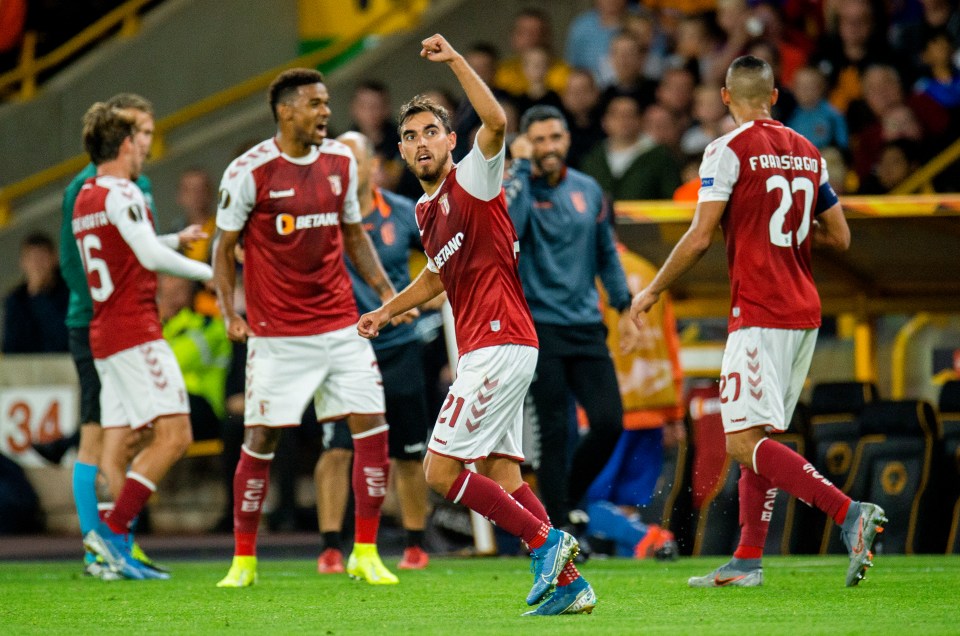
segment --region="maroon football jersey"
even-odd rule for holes
[[[416,217],[430,270],[439,274],[454,314],[459,355],[484,347],[505,344],[538,346],[532,319],[522,290],[517,267],[519,245],[516,233],[508,213],[502,187],[503,151],[488,162],[476,146],[448,175],[432,197],[422,197],[416,206]]]
[[[747,123],[713,142],[706,148],[700,169],[701,185],[698,201],[727,201],[721,224],[725,240],[731,288],[731,311],[728,322],[730,332],[745,327],[804,329],[820,327],[821,308],[811,269],[811,233],[820,185],[828,181],[826,166],[817,149],[801,135],[773,120],[757,120]]]
[[[358,313],[343,256],[343,243],[340,222],[361,223],[356,187],[356,163],[348,147],[334,140],[327,140],[304,158],[293,158],[283,154],[271,138],[261,143],[233,161],[224,174],[221,184],[217,226],[224,230],[241,231],[244,250],[243,270],[248,324],[257,336],[306,336],[330,332],[357,323]]]
[[[103,359],[134,346],[163,338],[156,302],[157,275],[143,266],[121,233],[120,226],[124,225],[153,235],[152,215],[139,188],[129,180],[106,176],[86,180],[75,201],[72,224],[74,235],[83,261],[94,310],[89,333],[91,351],[95,359]]]

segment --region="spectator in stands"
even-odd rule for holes
[[[592,149],[582,162],[582,170],[597,180],[601,186],[614,200],[669,199],[679,184],[679,168],[670,150],[643,133],[643,121],[639,105],[631,97],[616,97],[610,103],[602,119],[602,125],[607,138]]]
[[[640,43],[642,49],[646,51],[644,73],[645,77],[652,79],[660,77],[667,66],[670,41],[663,29],[656,13],[652,11],[646,11],[639,13],[628,13],[623,29],[635,35]],[[604,72],[608,73],[610,69],[604,68]],[[610,79],[604,76],[603,80]]]
[[[351,99],[349,109],[352,122],[351,129],[359,130],[369,138],[380,155],[390,158],[397,154],[397,145],[399,141],[395,123],[392,121],[389,89],[383,83],[373,80],[360,81],[355,87]]]
[[[880,16],[876,15],[870,0],[847,0],[837,4],[835,24],[821,39],[811,60],[827,77],[830,88],[829,101],[840,113],[846,113],[851,102],[866,94],[861,85],[862,74],[869,65],[889,63],[893,61],[884,37]]]
[[[541,47],[550,52],[551,60],[545,83],[549,89],[559,93],[564,87],[569,68],[564,61],[555,57],[549,18],[545,12],[535,8],[524,8],[515,16],[510,36],[511,57],[501,61],[495,76],[494,86],[514,96],[520,96],[528,90],[528,83],[523,71],[522,54],[533,47]]]
[[[570,515],[611,454],[622,432],[622,411],[615,373],[606,345],[606,332],[599,309],[595,280],[599,276],[610,297],[610,305],[623,312],[631,298],[607,218],[610,213],[599,185],[590,177],[565,165],[569,139],[566,122],[559,110],[541,105],[522,114],[521,133],[510,147],[514,159],[504,184],[509,212],[516,229],[520,249],[519,270],[524,293],[532,315],[540,346],[535,377],[529,389],[537,413],[541,458],[538,480],[541,496],[550,518],[560,527],[575,521]],[[571,392],[586,411],[590,432],[572,444],[568,440],[569,423],[568,396]],[[630,350],[637,330],[623,322],[623,344]]]
[[[932,33],[923,51],[924,72],[914,87],[914,92],[925,95],[935,101],[945,109],[956,111],[960,106],[960,75],[955,58],[957,50],[949,34],[945,29]]]
[[[897,139],[885,143],[874,166],[872,172],[864,182],[860,190],[861,194],[886,194],[891,192],[920,167],[920,152],[916,142],[906,139]],[[933,192],[929,188],[926,193]]]
[[[5,300],[4,326],[2,347],[3,353],[33,353],[66,352],[68,348],[68,335],[65,321],[69,299],[69,290],[60,273],[56,248],[51,238],[46,233],[38,232],[27,235],[20,244],[19,266],[25,280],[8,294]]]
[[[588,10],[575,17],[568,30],[564,56],[567,63],[572,67],[588,70],[600,81],[606,75],[604,68],[606,58],[614,37],[625,25],[625,21],[629,13],[626,0],[595,0],[593,9]]]
[[[729,130],[733,124],[721,99],[719,86],[701,85],[694,89],[693,116],[696,123],[682,133],[680,144],[680,148],[684,155],[701,155],[708,144]]]
[[[389,91],[384,83],[373,80],[363,80],[355,86],[351,99],[349,109],[352,123],[349,128],[359,131],[370,139],[383,163],[383,170],[381,174],[385,181],[384,186],[394,191],[411,188],[416,185],[405,178],[405,170],[398,150],[399,138],[392,116]]]
[[[600,94],[593,76],[589,71],[575,68],[571,70],[564,90],[561,94],[562,109],[567,118],[571,141],[566,164],[578,169],[583,156],[597,143],[603,139],[604,135],[600,125],[598,107]]]
[[[656,143],[668,148],[679,166],[683,158],[683,154],[680,149],[680,141],[682,133],[681,127],[673,113],[662,105],[656,103],[647,107],[643,114],[643,133]]]
[[[182,172],[179,177],[176,201],[182,212],[182,218],[178,220],[179,229],[194,225],[201,229],[201,237],[181,249],[182,253],[189,258],[206,263],[210,263],[212,242],[216,231],[214,211],[216,207],[215,190],[208,172],[201,167],[191,167]],[[203,315],[217,317],[219,314],[215,294],[205,288],[199,287],[193,297],[194,309]]]
[[[551,54],[547,49],[541,46],[535,46],[529,48],[521,54],[521,65],[523,74],[526,81],[526,88],[524,92],[513,97],[517,110],[521,113],[536,105],[547,105],[558,108],[562,105],[559,95],[547,85],[547,77],[551,62]]]
[[[898,72],[893,66],[875,65],[868,68],[863,77],[864,98],[851,104],[847,119],[850,130],[850,142],[854,168],[861,179],[868,177],[886,139],[906,138],[923,142],[924,154],[928,154],[934,143],[943,142],[940,138],[950,124],[948,112],[935,102],[921,95],[912,95],[907,104]]]
[[[232,347],[227,337],[223,320],[198,313],[194,309],[194,297],[199,287],[192,281],[162,274],[158,279],[157,305],[163,328],[163,336],[172,350],[183,375],[190,405],[193,439],[216,439],[220,437],[222,422],[226,414],[225,391],[226,376],[230,364]]]
[[[638,39],[631,32],[621,31],[612,39],[607,57],[612,73],[611,81],[603,90],[600,97],[599,110],[603,112],[612,99],[619,96],[629,96],[643,107],[653,103],[657,86],[656,82],[646,78],[643,73],[644,69],[644,52]]]
[[[191,259],[203,262],[209,262],[211,242],[216,229],[214,212],[216,203],[214,197],[215,191],[209,175],[206,170],[200,167],[192,167],[183,171],[179,177],[176,200],[182,212],[182,217],[179,221],[182,228],[192,225],[199,225],[208,237],[195,241],[183,249],[184,255]]]
[[[816,146],[821,149],[827,146],[833,146],[843,149],[848,147],[848,133],[845,118],[825,99],[826,85],[826,78],[816,67],[803,67],[794,74],[793,89],[798,106],[786,123],[790,127],[808,139]]]
[[[700,83],[714,77],[713,69],[715,65],[716,47],[715,37],[707,18],[703,15],[684,16],[677,25],[676,42],[673,54],[669,58],[670,66],[676,68],[685,68],[693,74],[697,82]]]
[[[692,123],[691,119],[694,90],[696,83],[695,77],[689,70],[680,68],[666,70],[655,91],[656,103],[668,110],[682,130],[686,130]]]
[[[893,32],[893,45],[901,56],[918,68],[927,63],[923,59],[926,47],[933,35],[941,31],[946,33],[954,49],[960,48],[960,8],[955,1],[947,0],[922,0],[922,19],[905,25]],[[960,60],[956,60],[956,64],[960,65]]]

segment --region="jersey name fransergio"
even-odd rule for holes
[[[132,347],[163,338],[156,302],[157,275],[143,266],[118,229],[118,223],[147,223],[152,228],[152,214],[139,188],[129,180],[103,176],[89,179],[83,185],[76,199],[72,221],[73,234],[82,259],[93,304],[93,314],[89,333],[91,352],[96,359],[103,359]]]
[[[453,168],[433,197],[422,197],[416,207],[416,216],[430,270],[438,274],[446,290],[455,318],[459,355],[484,347],[505,344],[537,346],[538,342],[529,310],[522,291],[517,266],[519,244],[513,224],[508,214],[502,186],[503,152],[488,162],[475,146],[459,165]],[[470,193],[486,191],[493,197],[486,201]],[[472,180],[484,181],[473,185]]]
[[[356,163],[347,146],[328,139],[304,158],[293,158],[282,154],[274,140],[269,138],[234,160],[224,173],[220,189],[217,226],[225,230],[242,231],[244,254],[243,272],[249,325],[257,336],[305,336],[330,332],[356,323],[358,314],[343,257],[343,241],[340,222],[359,223],[361,219],[356,190]]]
[[[730,332],[745,327],[804,329],[819,327],[821,320],[821,308],[811,269],[811,234],[820,186],[828,180],[825,164],[817,149],[805,138],[775,120],[758,120],[747,123],[713,142],[706,148],[700,170],[701,184],[699,201],[728,201],[720,224],[724,234],[731,286],[731,308],[728,324]]]

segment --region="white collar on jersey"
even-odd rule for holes
[[[293,157],[286,154],[280,149],[276,141],[276,138],[273,138],[273,142],[277,149],[281,157],[290,162],[299,165],[309,165],[316,161],[320,153],[321,146],[312,146],[310,152],[306,155],[302,157]],[[327,143],[326,139],[321,143]]]
[[[427,202],[432,200],[438,196],[446,180],[450,175],[454,169],[456,169],[458,164],[453,164],[450,171],[446,175],[432,195],[423,194],[418,201],[418,204]]]

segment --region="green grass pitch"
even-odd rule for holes
[[[217,589],[214,584],[228,569],[228,562],[172,561],[173,580],[106,583],[80,576],[79,561],[2,563],[0,572],[0,634],[191,634],[195,633],[280,634],[451,634],[455,635],[539,633],[560,634],[737,634],[748,636],[775,634],[960,634],[960,556],[882,556],[860,587],[847,589],[843,584],[846,561],[843,557],[766,557],[764,587],[748,589],[688,589],[686,578],[708,572],[724,558],[687,558],[668,564],[622,560],[593,560],[581,568],[601,598],[593,615],[535,618],[521,617],[530,581],[526,559],[433,559],[427,571],[401,572],[399,586],[375,587],[349,580],[345,575],[316,575],[312,560],[262,560],[258,585],[248,589]]]

